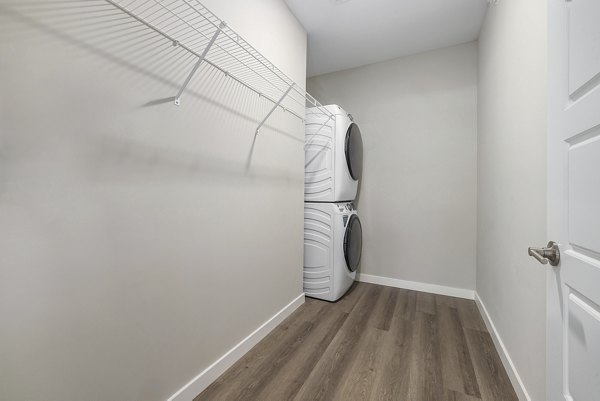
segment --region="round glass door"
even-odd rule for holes
[[[345,156],[350,175],[355,180],[359,180],[362,175],[363,153],[363,148],[361,134],[358,124],[352,123],[347,130],[345,141]]]
[[[362,251],[362,229],[360,221],[357,215],[351,215],[346,228],[344,239],[344,255],[347,267],[352,273],[359,267]]]

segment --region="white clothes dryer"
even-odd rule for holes
[[[303,284],[305,294],[310,297],[331,301],[336,301],[346,293],[356,278],[356,271],[360,264],[362,249],[362,226],[352,203],[345,202],[343,203],[305,203],[304,210],[304,275]]]
[[[351,201],[356,198],[359,181],[362,175],[363,149],[360,129],[350,114],[337,105],[329,105],[320,107],[307,108],[305,142],[305,202],[332,202]],[[332,117],[327,112],[332,113]]]

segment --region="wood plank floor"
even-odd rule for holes
[[[195,401],[232,401],[236,400],[269,401],[291,400],[296,401],[353,401],[357,400],[448,401],[518,401],[516,395],[474,302],[467,300],[357,282],[345,297],[335,304],[308,298],[304,304],[247,354],[197,397]]]

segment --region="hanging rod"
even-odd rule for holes
[[[256,134],[277,108],[286,111],[303,121],[306,105],[315,107],[325,115],[333,119],[333,114],[323,107],[317,100],[298,85],[200,2],[196,0],[105,0],[105,1],[162,36],[176,46],[185,50],[197,58],[195,63],[176,94],[174,104],[181,105],[181,97],[201,65],[205,63],[209,65],[272,103],[273,107],[259,125]]]

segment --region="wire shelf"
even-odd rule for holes
[[[259,125],[256,134],[274,111],[278,108],[289,112],[304,121],[305,107],[316,108],[330,119],[334,116],[315,99],[272,63],[224,22],[197,0],[105,0],[115,7],[166,38],[175,46],[181,47],[198,58],[175,98],[175,104],[179,106],[181,97],[202,62],[208,64],[271,102],[273,107]]]

